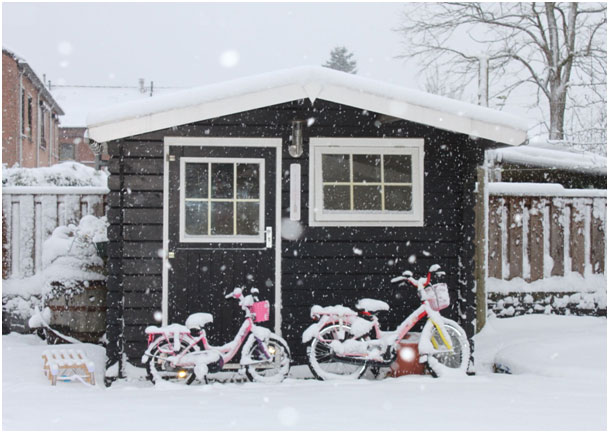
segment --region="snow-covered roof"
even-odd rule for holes
[[[491,150],[488,155],[491,160],[498,163],[507,163],[537,167],[550,168],[576,172],[600,175],[607,175],[607,160],[606,156],[576,150],[556,143],[548,142],[536,142],[514,148],[510,147]]]
[[[240,112],[301,99],[321,99],[383,114],[506,144],[518,145],[525,141],[529,122],[519,117],[487,108],[415,90],[317,66],[303,66],[224,82],[106,108],[90,113],[87,119],[90,138],[102,142]]]
[[[62,127],[86,127],[86,116],[90,112],[130,101],[137,101],[154,99],[160,95],[175,92],[175,89],[155,88],[151,97],[148,87],[144,93],[137,86],[91,86],[53,85],[51,88],[51,93],[55,99],[62,107],[65,113],[60,119],[60,123]]]
[[[62,115],[64,114],[64,112],[52,95],[29,64],[28,64],[26,60],[20,57],[6,47],[2,47],[3,54],[4,54],[10,57],[15,61],[18,68],[21,71],[28,77],[34,86],[40,93],[42,97],[52,108],[57,114]]]

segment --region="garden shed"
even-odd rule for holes
[[[393,309],[381,318],[387,326],[396,325],[419,302],[414,291],[389,282],[407,268],[420,275],[433,263],[443,266],[453,302],[447,315],[459,321],[471,336],[475,315],[474,250],[474,212],[476,167],[483,163],[486,148],[522,144],[526,138],[526,122],[505,113],[320,67],[300,67],[236,80],[126,104],[90,114],[88,121],[89,137],[99,143],[107,143],[110,155],[108,319],[107,330],[109,367],[124,355],[137,365],[146,345],[144,329],[148,324],[183,322],[190,313],[204,311],[214,314],[210,340],[216,344],[228,341],[239,326],[241,315],[235,303],[222,295],[236,286],[258,287],[261,298],[271,301],[271,321],[267,324],[287,340],[296,360],[303,360],[302,330],[310,324],[311,305],[353,304],[358,298],[369,297],[389,302]]]

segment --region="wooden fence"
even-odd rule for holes
[[[561,281],[568,286],[573,279],[566,278],[575,273],[580,274],[584,282],[593,281],[598,285],[599,277],[605,274],[607,190],[568,190],[557,184],[484,183],[483,173],[479,173],[479,204],[477,210],[477,250],[478,330],[485,323],[487,296],[499,286],[505,287],[505,283],[517,278],[525,287],[540,287],[542,280],[554,277],[566,277],[562,280],[554,278],[552,282]],[[573,287],[571,292],[577,292],[579,287]],[[559,288],[567,293],[566,287]],[[530,284],[537,282],[537,286]]]
[[[49,238],[55,228],[62,225],[77,224],[84,215],[104,216],[105,212],[105,196],[108,192],[107,188],[91,187],[3,187],[2,208],[3,241],[2,262],[2,279],[27,277],[42,269],[42,246],[45,240]]]
[[[530,282],[553,276],[564,276],[571,272],[577,272],[583,276],[591,274],[603,274],[605,270],[605,253],[606,191],[590,190],[559,190],[555,193],[532,190],[526,194],[522,191],[518,196],[513,192],[500,190],[501,184],[489,184],[488,223],[487,277],[508,280],[519,277]]]

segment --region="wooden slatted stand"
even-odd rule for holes
[[[57,380],[66,381],[72,381],[77,380],[94,385],[95,383],[94,370],[95,372],[94,363],[87,358],[83,351],[79,350],[60,350],[55,349],[51,350],[45,350],[42,355],[44,362],[43,369],[45,374],[51,382],[52,385],[56,385]]]

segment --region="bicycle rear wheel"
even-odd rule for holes
[[[361,377],[366,370],[367,366],[366,362],[356,363],[345,362],[337,359],[330,345],[331,341],[337,341],[342,342],[353,337],[350,326],[343,324],[332,324],[322,329],[307,349],[309,366],[314,376],[319,380],[344,379],[357,379]]]
[[[167,381],[179,383],[191,384],[195,380],[195,375],[192,368],[187,369],[179,366],[172,366],[168,359],[172,351],[177,354],[186,349],[193,340],[181,337],[179,342],[180,346],[178,350],[174,350],[174,344],[173,340],[169,340],[164,337],[160,337],[153,343],[156,347],[151,351],[151,355],[146,365],[147,377],[151,382],[156,383]],[[190,352],[195,352],[195,347],[191,347]]]

